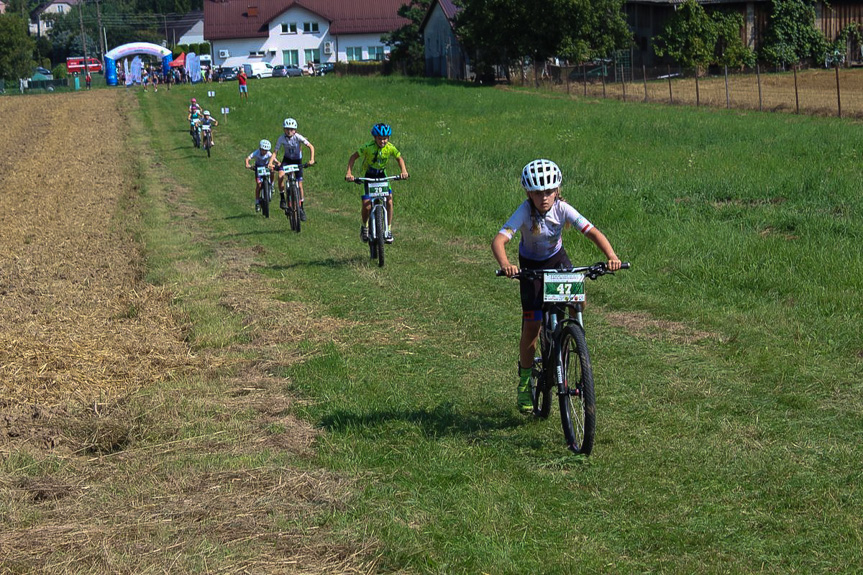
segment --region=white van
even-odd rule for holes
[[[244,70],[247,76],[251,78],[261,78],[272,77],[273,71],[273,67],[271,64],[262,62],[256,62],[252,63],[243,64]]]

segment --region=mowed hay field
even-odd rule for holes
[[[84,93],[0,99],[0,111],[6,135],[0,142],[0,321],[0,399],[49,405],[76,398],[85,399],[129,393],[145,383],[161,380],[188,364],[187,349],[169,311],[169,295],[141,281],[141,257],[122,220],[136,217],[134,211],[123,209],[122,203],[132,201],[124,140],[127,130],[118,101],[124,94],[103,90]]]

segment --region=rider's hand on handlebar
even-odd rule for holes
[[[511,278],[519,272],[519,268],[514,265],[509,264],[501,267],[501,271],[508,277]]]

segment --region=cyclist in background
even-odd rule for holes
[[[409,177],[404,161],[399,151],[389,140],[392,134],[392,129],[389,124],[379,123],[372,126],[371,133],[374,139],[361,146],[358,150],[351,155],[348,161],[347,172],[345,177],[346,181],[352,182],[356,179],[351,173],[356,160],[362,158],[361,170],[366,178],[379,178],[386,177],[385,169],[390,157],[395,158],[399,165],[401,180]],[[361,214],[362,221],[360,233],[361,241],[368,242],[368,221],[371,210],[371,200],[363,200]],[[385,241],[389,244],[393,243],[392,229],[393,209],[393,202],[391,194],[387,199],[388,223],[390,230],[385,237]]]
[[[275,159],[275,155],[271,151],[271,141],[264,139],[259,142],[259,148],[254,151],[245,158],[245,168],[254,170],[256,183],[255,192],[255,212],[261,212],[260,201],[260,197],[262,180],[257,174],[257,167],[266,166],[270,168],[270,178],[272,182],[273,176],[272,170]],[[254,161],[254,167],[250,165],[250,161]]]
[[[210,142],[211,146],[215,146],[214,135],[215,131],[211,128],[218,126],[219,122],[211,116],[209,110],[203,111],[203,116],[201,120],[201,126],[206,125],[211,126],[210,135]]]
[[[308,147],[310,151],[309,165],[315,165],[315,148],[306,138],[297,132],[298,124],[294,118],[286,118],[283,124],[284,133],[278,139],[274,151],[274,155],[278,155],[280,149],[284,146],[284,155],[278,171],[279,176],[278,183],[280,194],[280,206],[282,210],[286,209],[284,164],[298,165],[297,177],[300,194],[300,201],[299,214],[301,221],[306,221],[306,215],[304,209],[304,196],[302,151],[301,145]]]
[[[493,240],[491,246],[493,254],[503,272],[510,278],[520,269],[560,269],[571,268],[572,264],[563,246],[562,233],[565,228],[574,227],[594,243],[606,257],[608,267],[612,272],[620,269],[621,263],[610,243],[602,232],[570,205],[560,198],[562,173],[556,163],[545,159],[537,159],[523,167],[521,182],[527,194],[527,198],[510,217]],[[519,380],[517,388],[517,406],[522,413],[531,413],[533,408],[529,384],[542,317],[543,289],[541,280],[520,282],[523,315],[518,364]],[[520,231],[519,266],[512,265],[507,257],[505,245]]]

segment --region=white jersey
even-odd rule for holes
[[[529,199],[521,204],[499,232],[512,239],[516,233],[521,232],[521,237],[519,247],[519,254],[523,257],[533,260],[541,261],[549,258],[556,254],[562,247],[562,232],[566,227],[573,226],[584,234],[588,233],[593,227],[591,223],[569,204],[558,199],[546,214],[541,214],[533,208]]]
[[[274,154],[277,155],[281,147],[284,146],[284,157],[293,160],[302,160],[302,155],[301,144],[308,145],[308,141],[305,137],[298,133],[295,133],[290,139],[284,134],[280,135],[274,149]]]

